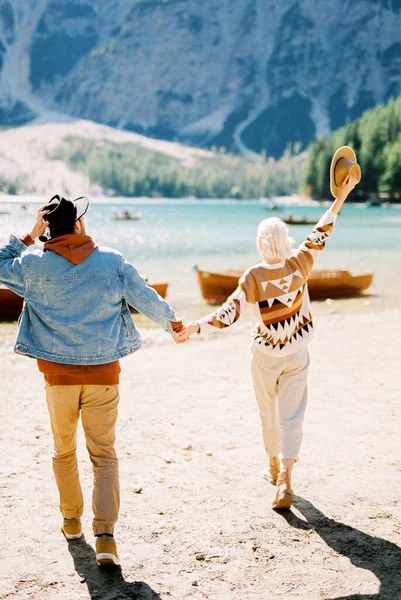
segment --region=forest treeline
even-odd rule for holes
[[[331,159],[336,149],[343,145],[349,145],[355,150],[362,172],[362,180],[354,192],[355,198],[365,199],[385,196],[392,200],[401,198],[401,97],[392,100],[386,105],[379,105],[365,112],[362,117],[335,131],[330,138],[321,138],[312,143],[305,154],[297,155],[297,149],[287,150],[279,160],[262,156],[259,161],[245,157],[226,153],[223,149],[215,150],[211,157],[194,157],[194,164],[189,166],[174,158],[133,144],[120,144],[104,141],[100,142],[79,138],[68,137],[57,151],[55,157],[66,161],[73,169],[85,172],[92,182],[115,194],[125,196],[145,196],[213,198],[256,198],[285,195],[301,192],[315,199],[330,199],[329,174]]]
[[[401,97],[392,100],[386,105],[379,105],[367,111],[358,119],[335,131],[329,139],[321,138],[312,143],[308,149],[302,177],[302,189],[309,196],[315,199],[330,198],[329,179],[330,164],[333,155],[337,148],[344,145],[351,146],[355,152],[362,171],[362,178],[354,193],[361,199],[383,197],[387,197],[392,200],[401,198]]]
[[[176,158],[132,143],[120,144],[104,140],[97,140],[68,136],[49,158],[66,161],[73,170],[84,172],[93,184],[98,184],[105,194],[133,197],[145,196],[173,198],[177,197],[250,199],[288,195],[301,192],[317,200],[331,198],[329,186],[329,170],[333,154],[338,147],[349,144],[355,151],[362,170],[362,179],[354,193],[354,199],[387,197],[391,200],[399,200],[401,196],[401,97],[390,101],[387,105],[379,105],[363,114],[361,118],[335,131],[330,138],[321,138],[312,143],[306,152],[299,154],[299,148],[288,149],[279,160],[262,156],[257,159],[227,153],[224,149],[212,149],[208,156],[188,152],[188,160],[184,162]],[[36,192],[28,177],[7,177],[4,173],[0,178],[0,191],[12,194]]]
[[[99,142],[93,140],[69,136],[60,147],[52,154],[51,158],[66,161],[72,169],[86,173],[91,182],[99,185],[105,190],[117,195],[132,197],[146,196],[171,198],[192,196],[198,198],[258,198],[296,193],[299,189],[301,172],[300,159],[288,151],[278,160],[262,157],[257,161],[241,156],[229,154],[222,149],[215,151],[208,156],[194,156],[190,166],[175,158],[131,143],[119,144],[103,140]]]

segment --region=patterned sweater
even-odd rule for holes
[[[264,261],[248,269],[239,280],[239,286],[221,307],[198,322],[202,333],[208,333],[231,326],[249,309],[257,322],[252,332],[253,344],[266,354],[279,357],[289,355],[305,347],[313,336],[313,327],[307,281],[316,260],[325,245],[326,240],[332,232],[337,215],[329,210],[322,217],[306,240],[291,257],[278,263],[269,264]]]

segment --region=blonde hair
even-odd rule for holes
[[[272,217],[263,220],[258,226],[257,239],[257,244],[258,250],[263,259],[267,260],[268,259],[277,258],[280,260],[284,260],[290,257],[293,253],[293,246],[294,240],[289,235],[289,229],[282,219],[276,217]]]

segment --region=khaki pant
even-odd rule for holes
[[[60,509],[64,518],[80,518],[83,512],[83,497],[80,483],[76,453],[76,434],[80,411],[88,450],[93,469],[94,479],[92,502],[94,516],[93,527],[95,535],[105,533],[113,534],[114,525],[118,517],[120,499],[118,461],[114,448],[115,436],[115,426],[118,410],[119,394],[118,385],[76,385],[54,386],[46,384],[46,397],[54,440],[54,449],[52,457],[53,468],[60,498]]]
[[[251,370],[255,394],[260,414],[264,444],[267,453],[270,457],[276,456],[298,460],[298,457],[302,439],[302,428],[307,402],[307,377],[309,362],[309,354],[307,348],[285,357],[279,358],[268,356],[256,348],[252,348]]]

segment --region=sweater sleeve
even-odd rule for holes
[[[247,302],[245,293],[240,286],[239,286],[223,305],[214,312],[199,320],[197,322],[200,326],[200,334],[208,334],[219,329],[227,328],[237,322],[246,310]]]
[[[333,231],[337,216],[338,215],[329,210],[323,214],[311,233],[300,246],[295,256],[300,260],[302,266],[306,271],[308,275],[313,267],[315,262],[324,248],[326,241]]]

